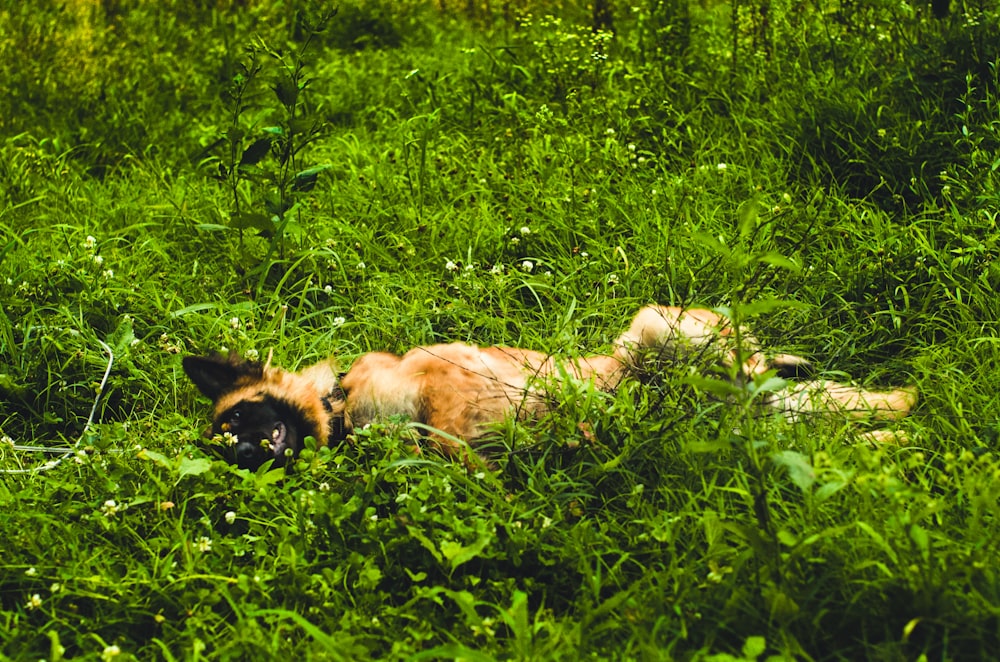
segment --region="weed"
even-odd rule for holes
[[[996,9],[967,3],[942,22],[921,3],[650,2],[600,5],[601,16],[564,2],[506,3],[347,1],[328,23],[305,21],[315,7],[250,0],[238,3],[37,3],[0,12],[0,354],[0,527],[7,545],[0,580],[0,655],[14,659],[475,658],[742,659],[986,658],[997,649],[998,577],[998,302]],[[494,465],[477,469],[415,450],[421,431],[404,420],[383,421],[330,448],[308,445],[290,471],[243,472],[220,461],[202,437],[207,407],[182,375],[180,355],[227,349],[295,369],[333,353],[345,368],[362,352],[452,340],[527,346],[567,357],[607,347],[638,304],[708,305],[752,326],[765,346],[808,356],[820,374],[919,387],[921,399],[901,445],[860,444],[845,421],[762,417],[753,400],[778,384],[767,379],[737,389],[678,363],[604,394],[569,379],[551,388],[552,413],[537,421],[503,424],[485,449]]]

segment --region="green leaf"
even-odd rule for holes
[[[481,553],[492,541],[493,536],[489,533],[483,533],[476,541],[466,546],[460,544],[452,541],[445,541],[440,546],[442,556],[450,562],[451,569],[453,571],[463,564],[479,556]]]
[[[774,453],[771,457],[775,464],[787,468],[790,478],[795,485],[805,492],[809,490],[815,482],[816,478],[814,469],[806,456],[796,451],[786,450]]]
[[[746,640],[742,648],[742,653],[744,657],[753,660],[755,660],[765,652],[767,646],[765,637],[761,636],[749,636]]]
[[[261,161],[269,153],[273,138],[269,136],[265,136],[254,141],[242,154],[239,165],[242,166],[250,166],[255,165]]]
[[[186,457],[181,459],[178,469],[179,477],[190,476],[196,476],[204,474],[210,470],[212,464],[210,460],[202,458],[188,458]]]
[[[174,463],[167,456],[148,449],[144,449],[139,452],[137,456],[139,459],[151,461],[161,467],[166,468],[172,468]]]

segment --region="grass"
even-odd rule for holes
[[[462,3],[347,1],[327,24],[306,4],[243,3],[38,3],[0,12],[0,298],[0,471],[0,530],[7,545],[0,575],[0,654],[11,659],[698,659],[977,659],[1000,646],[998,397],[1000,280],[996,11],[960,2],[940,21],[922,4],[873,2],[852,12],[825,0],[807,7],[750,3],[609,3],[615,33],[592,32],[589,15],[557,3]],[[506,425],[495,470],[409,453],[405,420],[360,430],[350,445],[306,450],[292,472],[233,470],[200,446],[208,408],[180,371],[180,356],[226,348],[296,368],[334,352],[346,366],[362,352],[451,340],[516,344],[567,355],[607,347],[636,308],[649,301],[731,307],[769,346],[806,355],[831,374],[845,372],[867,384],[916,384],[922,403],[904,426],[911,444],[875,448],[854,444],[846,422],[761,419],[747,403],[725,407],[684,382],[684,367],[605,395],[563,386],[553,415],[529,425]]]

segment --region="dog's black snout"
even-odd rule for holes
[[[237,460],[242,463],[246,462],[247,463],[254,459],[256,450],[253,444],[245,443],[237,444],[236,451]]]

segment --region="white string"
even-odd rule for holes
[[[28,469],[0,469],[0,474],[32,474],[53,469],[61,464],[63,460],[72,455],[78,450],[93,422],[100,399],[104,392],[114,361],[114,353],[110,346],[98,338],[97,341],[108,355],[108,362],[102,379],[99,385],[90,413],[79,438],[73,447],[41,447],[26,445],[12,445],[14,450],[27,451],[34,451],[46,453],[63,453],[60,457],[51,460],[39,466]]]

